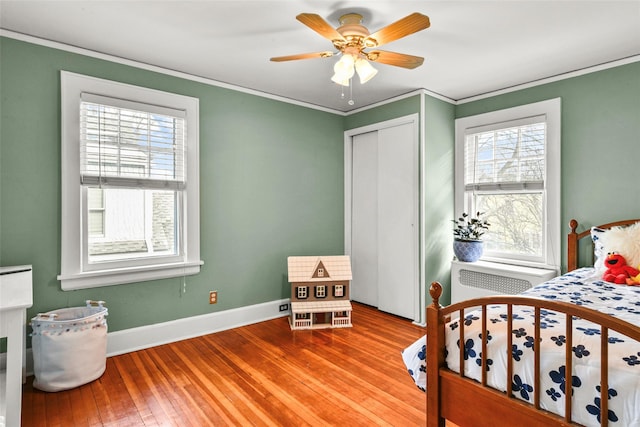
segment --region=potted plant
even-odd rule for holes
[[[454,236],[454,242],[453,247],[456,258],[461,261],[468,262],[472,262],[476,261],[482,256],[483,248],[483,243],[481,239],[482,235],[488,230],[490,225],[487,220],[482,218],[483,213],[477,212],[475,218],[466,213],[462,213],[462,216],[457,219],[452,221],[454,224],[453,232]]]

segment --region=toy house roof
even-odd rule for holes
[[[291,302],[292,313],[315,313],[345,311],[352,311],[352,306],[350,301],[312,301],[308,302]]]
[[[342,256],[294,256],[288,257],[288,279],[290,283],[321,281],[333,280],[334,281],[352,280],[352,275],[350,259],[346,254]],[[325,277],[315,277],[318,268],[321,263],[325,270]]]

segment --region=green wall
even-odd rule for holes
[[[443,296],[439,303],[446,305],[450,303],[450,268],[453,255],[452,247],[453,241],[451,221],[454,217],[454,150],[455,128],[454,124],[455,106],[451,104],[425,95],[424,102],[424,117],[425,147],[423,159],[424,178],[424,214],[425,218],[424,227],[425,291],[427,295],[427,305],[431,299],[427,292],[432,281],[439,281],[443,286]]]
[[[344,253],[343,131],[422,111],[423,207],[424,221],[424,290],[435,279],[448,286],[452,242],[450,220],[453,216],[453,174],[454,118],[555,98],[562,97],[562,222],[576,217],[585,227],[622,218],[640,217],[637,165],[640,154],[640,62],[626,65],[455,106],[424,94],[414,96],[346,116],[310,109],[181,78],[1,37],[0,42],[0,265],[34,264],[34,304],[27,316],[52,309],[83,304],[84,299],[102,299],[108,302],[110,331],[119,330],[289,297],[286,267],[286,256]],[[199,275],[186,277],[187,291],[182,294],[182,278],[64,292],[56,278],[60,267],[60,69],[200,98],[201,206],[201,257],[205,262]],[[208,290],[219,290],[219,304],[208,305]],[[447,288],[442,302],[449,302]]]
[[[34,303],[27,316],[62,307],[82,305],[85,299],[105,299],[110,312],[109,327],[113,331],[290,297],[286,259],[288,255],[342,254],[344,241],[343,142],[343,116],[306,108],[163,74],[6,38],[0,38],[1,67],[0,72],[0,265],[33,264]],[[201,256],[205,263],[200,274],[186,277],[186,293],[181,292],[183,279],[179,278],[75,291],[62,291],[56,278],[60,268],[60,213],[61,209],[60,164],[60,69],[200,98]],[[208,305],[208,290],[219,290],[219,303]]]
[[[566,267],[566,235],[570,219],[575,218],[581,223],[580,231],[595,225],[622,219],[640,218],[640,61],[625,65],[460,105],[456,107],[456,118],[559,97],[562,103],[561,162],[562,168],[561,183],[562,199],[562,232],[563,272]],[[581,255],[586,255],[588,251],[586,245]],[[588,258],[581,257],[585,264]]]

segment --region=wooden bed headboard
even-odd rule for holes
[[[579,224],[577,220],[573,219],[569,223],[571,231],[568,235],[567,258],[567,268],[569,272],[578,268],[578,249],[579,245],[578,244],[581,239],[590,235],[590,228],[579,233],[576,230]],[[640,222],[640,219],[633,219],[629,220],[624,220],[596,226],[599,228],[608,229],[617,226],[625,226]]]

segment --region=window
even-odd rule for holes
[[[308,287],[306,286],[300,286],[296,288],[297,294],[297,298],[300,299],[306,299],[308,296]]]
[[[318,298],[325,298],[326,296],[326,286],[324,285],[319,285],[315,287],[315,297]]]
[[[456,120],[456,164],[455,207],[457,217],[463,212],[473,213],[482,211],[491,225],[489,231],[482,237],[485,242],[483,259],[524,265],[543,266],[559,266],[560,239],[560,99],[554,99],[537,103],[464,118]]]
[[[64,290],[76,289],[197,274],[202,263],[199,258],[198,99],[70,73],[61,72],[62,100],[62,261],[60,279]]]
[[[317,276],[320,277],[324,277],[324,269],[319,267]]]
[[[343,297],[344,295],[344,285],[334,285],[333,290],[334,297]]]

